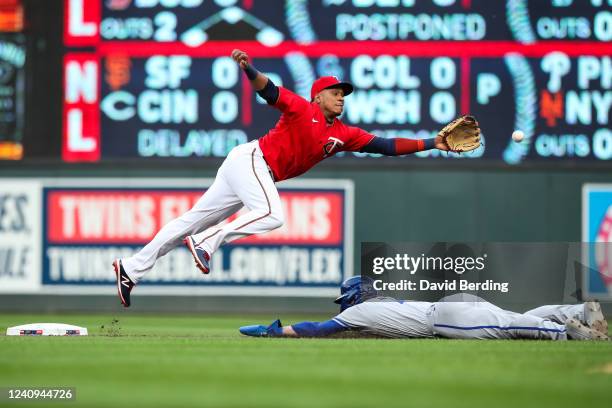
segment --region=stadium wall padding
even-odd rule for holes
[[[601,182],[612,182],[612,173],[604,169],[511,169],[495,167],[471,168],[465,169],[454,166],[445,169],[445,162],[424,168],[384,165],[377,167],[338,166],[332,163],[323,165],[302,177],[351,179],[355,182],[354,271],[359,273],[360,243],[366,241],[464,241],[468,242],[519,241],[530,242],[581,241],[581,188],[584,183]],[[214,177],[216,166],[197,166],[180,169],[158,165],[102,168],[83,165],[42,168],[25,165],[17,168],[8,166],[2,170],[2,177],[154,177]],[[34,295],[23,299],[23,308],[19,296],[3,295],[0,310],[20,311],[45,310],[92,310],[106,311],[116,309],[101,297],[85,297],[63,296],[46,296],[50,301],[36,300]],[[321,300],[277,298],[262,302],[249,302],[251,312],[282,310],[301,312],[328,312],[335,309],[333,305]],[[214,311],[234,309],[235,297],[220,298],[209,301],[185,298],[168,311]],[[140,311],[162,310],[170,303],[161,298],[147,296]]]

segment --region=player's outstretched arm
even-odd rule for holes
[[[280,320],[276,320],[268,326],[260,325],[244,326],[239,329],[240,333],[248,336],[259,337],[323,337],[347,330],[347,327],[341,325],[333,319],[323,322],[303,322],[288,326],[283,327]]]
[[[416,140],[399,138],[389,139],[377,137],[370,135],[371,139],[366,144],[361,147],[360,151],[370,153],[376,153],[391,156],[409,154],[424,150],[435,149],[444,151],[461,152],[468,152],[477,148],[481,145],[480,136],[481,131],[477,121],[472,115],[464,115],[457,118],[448,124],[433,138]],[[367,133],[357,128],[353,128],[358,132]]]
[[[421,151],[433,149],[435,148],[440,150],[447,151],[448,147],[443,142],[442,138],[438,136],[428,139],[419,139],[393,138],[383,138],[374,136],[370,142],[361,149],[361,152],[382,154],[388,156],[393,156],[410,154]]]

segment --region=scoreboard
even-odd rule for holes
[[[460,113],[474,113],[482,127],[484,144],[476,152],[460,155],[429,151],[410,156],[405,160],[477,160],[513,164],[550,161],[599,162],[612,160],[612,133],[609,126],[612,101],[612,0],[173,0],[64,0],[63,115],[62,158],[67,161],[94,161],[118,159],[194,159],[226,156],[233,146],[261,137],[275,124],[280,114],[257,96],[245,76],[229,56],[234,47],[248,52],[254,65],[277,83],[309,99],[310,83],[318,76],[334,75],[355,85],[355,92],[346,98],[343,121],[383,137],[429,138]],[[344,152],[338,160],[374,159],[375,155]],[[513,143],[510,136],[516,128],[526,133],[523,143]]]

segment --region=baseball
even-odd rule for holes
[[[512,139],[517,143],[522,141],[524,137],[524,132],[523,132],[519,130],[515,130],[512,134]]]

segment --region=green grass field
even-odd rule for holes
[[[77,402],[19,404],[14,406],[162,407],[435,407],[586,407],[609,406],[612,395],[612,342],[478,341],[351,339],[259,339],[242,337],[237,330],[240,325],[269,322],[275,316],[245,317],[148,316],[121,314],[118,324],[110,324],[114,317],[109,315],[0,315],[0,328],[4,335],[8,326],[39,321],[54,321],[87,326],[91,332],[89,337],[0,337],[0,387],[17,386],[54,386],[77,387]],[[282,321],[289,323],[315,316],[285,316]]]

